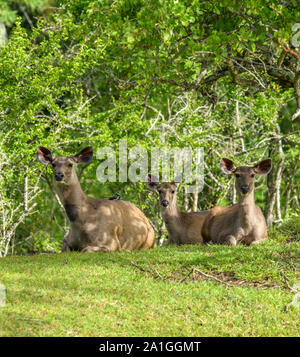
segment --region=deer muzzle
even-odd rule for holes
[[[167,207],[169,204],[169,202],[165,200],[162,200],[161,202],[162,206]]]
[[[247,185],[243,185],[239,188],[241,188],[241,192],[244,194],[247,194],[249,191],[250,187]]]
[[[62,181],[64,177],[64,174],[62,173],[55,173],[54,177],[55,175],[55,180],[58,181]]]

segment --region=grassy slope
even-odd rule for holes
[[[0,260],[0,280],[7,287],[7,303],[5,307],[0,307],[0,336],[294,336],[299,335],[299,308],[290,305],[286,307],[292,300],[293,294],[287,285],[293,285],[299,277],[297,270],[297,256],[299,259],[299,249],[300,225],[294,222],[286,225],[278,232],[272,233],[269,241],[253,247],[201,246],[162,247],[147,251],[108,253],[68,253],[4,258]]]

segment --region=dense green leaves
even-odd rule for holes
[[[10,26],[9,41],[0,48],[0,92],[1,168],[0,179],[1,191],[6,202],[15,202],[24,207],[25,177],[29,180],[28,193],[34,187],[41,171],[44,175],[38,186],[43,190],[30,203],[36,203],[39,210],[25,217],[17,230],[17,241],[22,242],[29,237],[42,237],[45,232],[56,240],[62,238],[67,223],[50,190],[51,182],[50,170],[43,168],[35,159],[37,145],[47,146],[56,153],[74,154],[85,145],[94,145],[95,151],[103,145],[118,149],[119,139],[126,139],[129,149],[139,144],[150,152],[152,147],[181,148],[188,146],[192,148],[203,147],[205,163],[205,187],[199,195],[198,208],[204,209],[220,203],[229,204],[235,200],[231,183],[221,175],[218,164],[221,156],[225,155],[235,159],[237,163],[253,164],[264,157],[273,156],[275,174],[282,154],[285,160],[281,183],[281,211],[286,216],[299,210],[299,191],[296,183],[299,178],[299,117],[292,121],[290,117],[297,112],[297,105],[300,101],[297,78],[299,67],[296,56],[285,49],[293,49],[291,45],[292,27],[299,15],[299,7],[292,2],[250,0],[245,4],[232,0],[203,2],[182,0],[164,0],[98,1],[78,0],[40,1],[2,2],[2,22]],[[143,209],[159,231],[161,223],[155,199],[146,189],[143,183],[108,183],[100,186],[94,175],[99,161],[95,158],[81,178],[83,188],[91,195],[99,198],[121,190],[123,198],[135,202]],[[181,190],[179,195],[180,205],[189,210],[195,198]],[[260,181],[257,192],[257,202],[263,207],[266,200],[266,184]],[[276,186],[275,175],[268,185]],[[43,10],[53,4],[51,12]],[[6,214],[12,211],[8,204]],[[284,153],[279,152],[279,142]]]

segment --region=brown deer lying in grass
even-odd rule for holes
[[[46,165],[51,165],[53,171],[55,188],[64,207],[70,223],[70,231],[64,239],[62,250],[63,252],[75,250],[88,252],[144,249],[153,248],[155,241],[155,237],[153,229],[145,215],[132,203],[120,200],[96,199],[88,197],[83,191],[80,185],[76,172],[76,166],[79,164],[87,164],[92,160],[93,150],[92,146],[87,147],[74,156],[65,156],[53,157],[51,152],[46,148],[39,146],[37,149],[37,156],[39,161]]]
[[[210,210],[209,216],[203,225],[202,234],[205,241],[211,241],[214,243],[234,245],[238,243],[242,243],[247,245],[260,243],[268,238],[266,221],[260,208],[255,205],[254,196],[254,178],[256,174],[260,175],[269,173],[272,167],[272,163],[271,159],[267,159],[252,167],[244,166],[236,167],[230,159],[223,158],[220,163],[222,171],[227,174],[235,174],[235,186],[238,193],[239,199],[238,203],[230,207],[215,207]]]
[[[208,215],[210,211],[194,212],[183,212],[179,210],[177,203],[176,191],[182,178],[182,175],[177,176],[173,182],[167,183],[159,183],[157,178],[154,175],[148,174],[146,178],[146,182],[150,190],[155,190],[159,193],[162,217],[166,225],[168,232],[168,240],[166,244],[199,244],[203,243],[203,238],[201,232],[204,221]]]

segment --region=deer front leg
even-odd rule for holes
[[[267,238],[263,238],[265,239],[256,240],[252,241],[249,245],[255,245],[267,240]]]
[[[101,251],[105,252],[109,252],[110,251],[108,247],[103,246],[97,247],[99,246],[88,246],[84,248],[80,251],[84,252],[88,252],[88,253]]]
[[[64,239],[62,245],[62,252],[69,252],[71,251],[71,247],[69,246],[68,241],[69,233]]]
[[[220,243],[223,244],[236,246],[237,245],[237,241],[235,237],[232,235],[227,235],[229,236],[224,236],[226,237],[222,239]]]
[[[109,227],[108,225],[107,230],[107,231],[101,232],[99,233],[98,237],[94,241],[90,240],[90,245],[85,246],[81,251],[84,252],[99,252],[97,251],[110,252],[118,251],[122,250],[121,247],[120,242],[118,238],[118,233],[119,227],[114,225],[114,226]],[[106,232],[109,231],[113,231],[113,234],[109,234]]]

